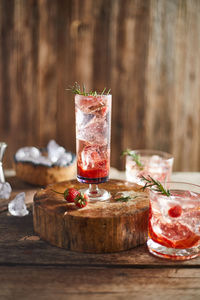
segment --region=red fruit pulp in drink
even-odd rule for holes
[[[173,218],[175,218],[180,217],[182,213],[182,209],[180,205],[176,205],[172,207],[171,207],[168,211],[169,216]]]
[[[110,157],[109,152],[110,151],[107,145],[90,144],[86,142],[80,141],[77,142],[79,151],[78,150],[77,170],[77,174],[82,177],[87,178],[103,178],[108,176],[109,174],[109,168],[110,164],[109,157]]]
[[[89,169],[83,169],[81,165],[78,164],[77,169],[79,177],[80,176],[87,178],[100,178],[107,177],[109,174],[109,166],[108,161],[104,160],[105,161],[98,162],[98,165],[97,163],[96,167]]]
[[[196,245],[200,240],[200,236],[197,235],[191,231],[188,227],[181,224],[162,224],[161,229],[165,232],[171,232],[171,239],[167,238],[164,234],[161,234],[155,233],[151,225],[151,222],[149,222],[149,237],[154,241],[166,247],[173,248],[181,249],[190,248]],[[178,240],[173,239],[173,233],[175,236],[178,232],[180,239]]]

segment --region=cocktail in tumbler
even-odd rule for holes
[[[111,103],[112,95],[76,95],[75,97],[76,128],[77,167],[77,178],[79,182],[85,183],[89,184],[89,189],[85,190],[88,196],[90,201],[97,200],[107,200],[110,196],[108,192],[98,188],[98,184],[102,183],[107,181],[109,176],[110,162],[110,140],[111,118]]]
[[[173,163],[173,159],[172,155],[162,151],[152,150],[127,150],[123,152],[126,156],[126,179],[129,181],[134,182],[140,185],[143,185],[142,177],[150,175],[155,179],[161,181],[170,181],[170,178],[172,170]]]
[[[163,195],[162,193],[150,190],[150,201],[149,224],[149,235],[147,244],[150,252],[157,256],[177,260],[183,260],[193,258],[200,255],[200,186],[188,183],[169,182],[166,186],[169,188],[169,195]]]

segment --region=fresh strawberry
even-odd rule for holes
[[[85,194],[79,193],[76,197],[74,201],[77,207],[81,208],[85,207],[88,203],[88,196]]]
[[[173,218],[175,218],[180,217],[180,216],[182,213],[182,209],[180,205],[176,205],[172,207],[168,210],[168,212],[169,216]]]
[[[70,202],[74,202],[75,199],[77,195],[81,194],[80,193],[79,191],[73,188],[67,188],[63,193],[55,191],[56,190],[53,190],[54,192],[59,194],[63,195],[66,201]]]
[[[69,188],[64,191],[64,196],[65,200],[67,200],[69,202],[74,202],[75,199],[77,195],[81,194],[80,193],[79,191],[73,188]]]

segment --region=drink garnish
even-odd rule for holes
[[[77,195],[81,194],[80,193],[77,189],[71,188],[67,188],[63,193],[61,192],[56,191],[52,189],[51,190],[56,193],[59,194],[63,195],[64,199],[68,202],[74,202]]]
[[[145,183],[144,187],[142,187],[143,190],[149,187],[150,188],[155,191],[160,193],[169,197],[171,195],[169,190],[166,190],[160,182],[160,181],[154,179],[149,175],[148,174],[148,178],[147,178],[143,176],[142,175],[141,179],[147,182]]]
[[[135,197],[127,196],[123,196],[119,198],[114,199],[116,200],[115,201],[123,202],[127,202],[131,200],[133,200],[138,197],[140,196],[133,196]]]
[[[79,193],[74,200],[75,204],[78,208],[85,208],[83,207],[87,206],[88,202],[89,199],[87,195],[82,193]]]
[[[135,153],[129,149],[127,149],[122,152],[122,156],[123,156],[127,155],[131,157],[140,168],[143,168],[143,165],[140,160],[140,155]]]
[[[123,196],[119,198],[114,199],[116,200],[115,201],[123,202],[127,202],[132,198],[129,196],[123,197]]]
[[[172,207],[168,210],[168,215],[173,218],[176,218],[181,216],[182,212],[182,207],[180,205],[176,205]]]
[[[109,95],[111,90],[110,88],[106,93],[106,88],[103,89],[102,92],[98,93],[97,91],[92,91],[86,92],[85,86],[84,83],[81,90],[81,86],[76,82],[75,82],[74,86],[70,86],[65,90],[69,90],[74,94],[76,94],[86,96],[96,96],[101,95],[101,96],[105,95]]]

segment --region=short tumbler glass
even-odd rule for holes
[[[156,256],[176,260],[185,260],[193,258],[200,255],[200,186],[195,184],[176,182],[167,182],[165,186],[170,190],[170,197],[154,191],[150,190],[150,200],[149,219],[148,238],[147,245],[150,252]]]
[[[162,151],[143,149],[145,150],[131,150],[129,155],[126,156],[126,178],[128,181],[136,183],[140,185],[145,185],[144,181],[141,179],[144,175],[146,177],[149,175],[155,179],[161,181],[170,181],[170,177],[172,172],[172,168],[174,159],[172,155],[168,153]],[[133,159],[136,154],[137,160]],[[138,164],[138,160],[139,162],[141,164]]]

